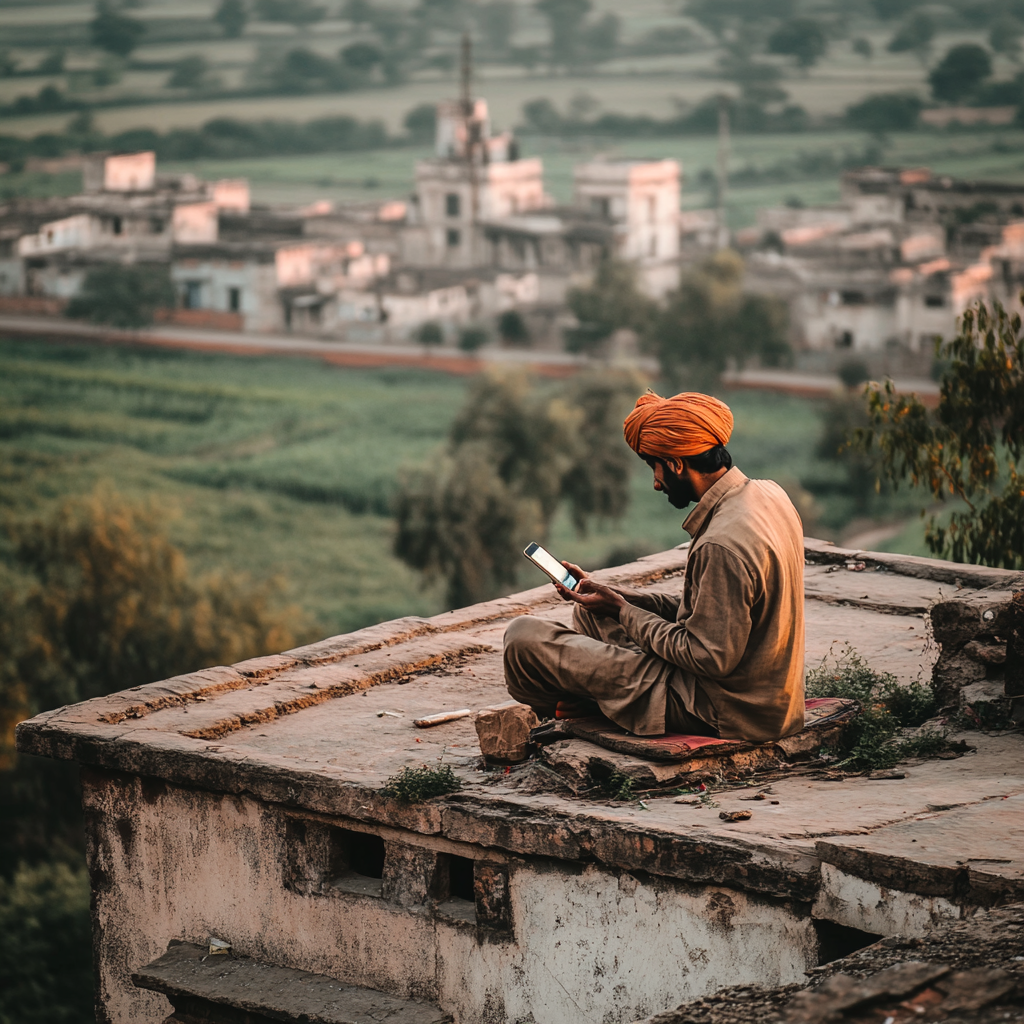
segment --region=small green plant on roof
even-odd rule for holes
[[[631,801],[635,796],[636,780],[621,772],[614,771],[600,782],[600,789],[609,799],[619,801]]]
[[[461,788],[461,783],[454,773],[450,765],[429,766],[424,765],[418,768],[405,767],[398,773],[388,779],[381,792],[385,795],[405,803],[416,803],[424,800],[454,792]]]
[[[835,752],[842,766],[857,769],[889,768],[905,758],[934,756],[948,746],[944,732],[928,731],[913,737],[904,737],[902,730],[922,725],[938,710],[936,696],[930,687],[916,681],[907,686],[900,683],[893,674],[874,671],[852,648],[848,647],[831,665],[825,660],[807,675],[806,694],[808,698],[829,696],[855,699],[861,704],[862,712],[845,729]]]

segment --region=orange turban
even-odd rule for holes
[[[733,427],[733,416],[728,406],[714,397],[699,393],[684,393],[665,399],[649,391],[638,399],[634,408],[624,421],[624,435],[627,442],[638,455],[665,459],[692,457],[729,442]]]

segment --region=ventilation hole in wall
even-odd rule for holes
[[[818,964],[822,965],[846,957],[859,950],[878,941],[883,936],[839,924],[828,920],[814,920],[813,923],[817,934],[819,946]]]
[[[474,877],[474,860],[452,855],[449,859],[449,892],[450,898],[475,902]]]
[[[369,895],[381,895],[385,853],[385,845],[381,836],[331,827],[329,834],[329,873],[330,883],[334,888]]]

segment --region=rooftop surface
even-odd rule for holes
[[[815,898],[824,862],[902,890],[952,898],[974,890],[983,903],[1024,891],[1024,735],[1014,732],[966,734],[973,751],[957,758],[910,763],[899,780],[803,771],[772,777],[772,801],[743,802],[756,778],[714,795],[719,808],[675,803],[675,795],[652,795],[627,804],[524,783],[530,771],[484,768],[471,717],[425,730],[413,727],[414,718],[465,708],[476,710],[507,700],[502,680],[501,637],[510,618],[525,613],[567,622],[571,610],[546,586],[427,619],[402,618],[277,655],[184,675],[42,714],[18,727],[19,750],[225,793],[247,793],[273,803],[528,854],[568,859],[594,859],[622,868],[802,899]],[[939,650],[930,639],[925,612],[937,600],[969,597],[980,604],[1005,601],[1024,575],[910,557],[847,551],[808,539],[806,572],[807,664],[811,667],[851,646],[875,669],[891,672],[902,680],[928,679]],[[378,792],[400,768],[442,762],[453,766],[463,789],[446,797],[407,806]],[[600,579],[671,592],[681,588],[686,546],[594,574]],[[720,821],[719,811],[754,810],[749,821]]]

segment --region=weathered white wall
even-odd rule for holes
[[[960,908],[943,897],[901,892],[849,874],[826,862],[821,867],[822,884],[813,908],[814,916],[874,934],[885,935],[921,936],[943,923],[958,919],[961,915]]]
[[[95,900],[96,954],[102,999],[110,1022],[162,1022],[169,1010],[164,998],[133,988],[130,973],[163,953],[171,939],[204,943],[211,934],[231,941],[238,952],[402,996],[430,999],[455,1016],[457,1024],[502,1024],[513,1021],[540,1024],[581,1024],[595,1020],[623,1024],[725,985],[752,981],[770,985],[800,980],[804,969],[816,962],[816,941],[807,909],[716,887],[698,887],[567,862],[509,860],[514,941],[433,916],[427,908],[403,908],[376,897],[350,894],[302,895],[285,886],[285,819],[280,810],[249,799],[176,788],[155,781],[85,772],[83,779]],[[495,856],[495,852],[465,846],[466,855]]]

